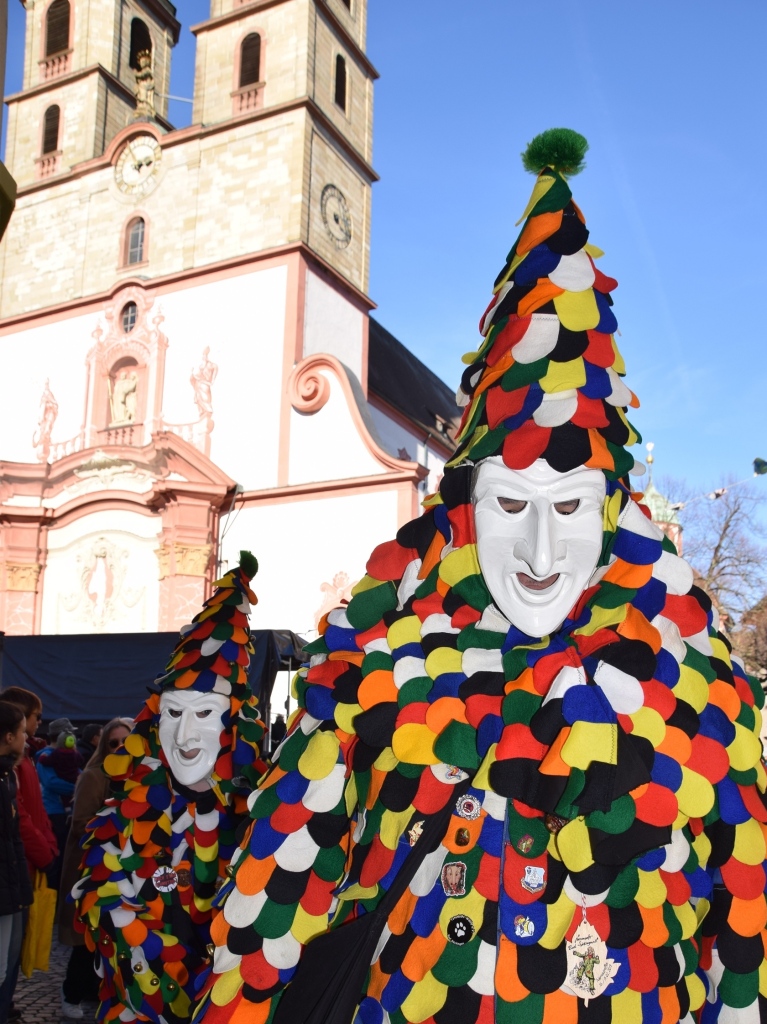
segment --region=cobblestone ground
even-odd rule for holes
[[[61,946],[54,937],[48,972],[35,971],[29,980],[20,974],[14,997],[14,1004],[21,1011],[23,1024],[59,1024],[63,1019],[61,1015],[61,989],[70,952],[69,947]]]

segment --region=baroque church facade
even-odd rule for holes
[[[245,546],[260,558],[258,627],[310,631],[324,611],[347,599],[372,547],[418,513],[422,497],[436,486],[449,451],[457,411],[449,389],[370,316],[369,276],[374,68],[365,53],[367,0],[212,0],[209,19],[191,28],[197,41],[192,125],[176,130],[167,119],[171,54],[181,28],[170,0],[24,0],[26,19],[24,87],[9,98],[6,163],[18,186],[16,208],[0,248],[0,350],[3,368],[0,425],[0,629],[10,634],[169,631],[190,620],[216,579]]]

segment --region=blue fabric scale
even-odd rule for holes
[[[735,737],[735,727],[722,710],[713,704],[709,704],[699,713],[700,733],[721,743],[723,747],[728,747],[733,741]]]
[[[682,782],[683,777],[681,767],[677,760],[656,751],[651,776],[653,781],[673,792],[677,792]]]
[[[427,937],[432,933],[438,922],[442,908],[447,898],[438,881],[429,894],[417,900],[413,914],[409,923],[415,934],[421,937]]]
[[[613,334],[618,330],[618,322],[606,297],[600,292],[596,290],[593,292],[600,315],[600,319],[598,324],[595,329],[598,333]]]
[[[586,375],[586,383],[578,389],[584,396],[593,399],[603,399],[609,396],[612,392],[612,385],[609,377],[605,369],[590,363],[584,359],[584,364]]]
[[[631,976],[631,970],[627,950],[613,947],[607,946],[607,957],[612,959],[620,965],[618,970],[605,994],[611,996],[617,995],[621,992],[628,986]]]
[[[633,565],[651,565],[658,561],[662,552],[662,541],[645,537],[623,528],[617,531],[612,551],[616,556]]]
[[[367,995],[360,1004],[357,1018],[361,1024],[383,1024],[383,1009],[380,1003],[376,1000]]]
[[[500,923],[503,934],[511,941],[518,945],[530,946],[538,944],[547,926],[547,906],[539,902],[534,902],[527,904],[521,904],[511,899],[502,888],[500,903]],[[534,926],[533,934],[521,936],[516,934],[515,918],[519,916],[530,919]]]
[[[273,854],[282,844],[287,836],[272,829],[268,818],[255,820],[250,840],[250,852],[258,859],[263,859]]]
[[[641,994],[642,1016],[642,1020],[643,1024],[661,1024],[663,1015],[659,1000],[659,990],[656,988],[648,992]]]
[[[667,592],[666,585],[660,580],[652,577],[646,584],[638,590],[632,602],[633,607],[645,615],[649,623],[662,611],[665,603]]]
[[[328,647],[331,652],[342,651],[357,651],[356,639],[358,631],[352,628],[345,628],[329,624],[324,636],[325,641]]]
[[[672,688],[677,684],[680,678],[680,669],[679,664],[670,652],[663,648],[656,653],[656,666],[654,678],[670,688]]]
[[[499,716],[487,714],[481,721],[477,733],[477,751],[480,758],[484,758],[491,745],[500,741],[504,726],[503,720]]]
[[[298,769],[290,772],[278,781],[276,785],[276,793],[280,801],[289,804],[294,804],[302,800],[310,784],[310,780],[301,775]]]
[[[466,676],[462,673],[444,673],[435,680],[428,696],[429,702],[433,703],[438,699],[442,697],[458,697],[460,687],[466,680]]]
[[[514,283],[522,287],[536,284],[539,279],[547,277],[559,264],[561,256],[552,252],[545,243],[532,248],[524,260],[516,269],[514,275]]]
[[[736,825],[748,821],[752,816],[746,808],[741,796],[739,788],[733,780],[726,776],[716,785],[719,813],[722,820],[727,824]]]
[[[391,977],[384,988],[381,998],[381,1003],[384,1009],[390,1013],[398,1009],[407,997],[415,984],[416,983],[407,979],[399,968]]]
[[[333,719],[337,703],[333,696],[333,691],[326,687],[317,685],[307,687],[305,694],[305,703],[308,713],[313,717],[320,720],[326,720]]]
[[[566,691],[562,700],[562,714],[566,722],[571,726],[577,721],[614,724],[617,720],[616,715],[606,696],[598,685],[589,685],[585,684],[572,687]]]
[[[522,426],[542,404],[544,393],[537,381],[530,384],[530,385],[521,410],[516,414],[504,420],[503,425],[505,429],[511,432]]]
[[[406,657],[424,658],[424,652],[420,643],[415,642],[411,642],[394,649],[391,654],[392,658],[395,663]],[[424,675],[426,674],[424,669]]]

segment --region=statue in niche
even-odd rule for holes
[[[207,345],[203,352],[203,357],[199,366],[193,370],[190,379],[194,393],[194,400],[201,418],[212,417],[213,410],[212,403],[212,385],[216,378],[218,371],[218,366],[208,358],[210,349]]]
[[[42,462],[46,462],[50,453],[52,431],[58,414],[58,404],[49,386],[49,379],[46,379],[40,403],[39,417],[37,430],[34,432],[32,442],[35,447],[38,460]]]
[[[135,423],[136,418],[139,376],[135,370],[129,371],[121,370],[113,383],[111,377],[109,378],[110,400],[110,407],[112,419],[110,426],[115,426]]]
[[[136,105],[135,118],[151,118],[155,116],[155,94],[154,77],[152,67],[152,54],[150,50],[142,50],[136,56],[138,68],[135,72],[136,84]]]

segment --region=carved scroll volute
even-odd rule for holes
[[[296,411],[308,414],[312,414],[323,408],[330,398],[330,382],[321,370],[329,368],[322,356],[309,356],[295,366],[288,381],[288,394],[291,404]]]

